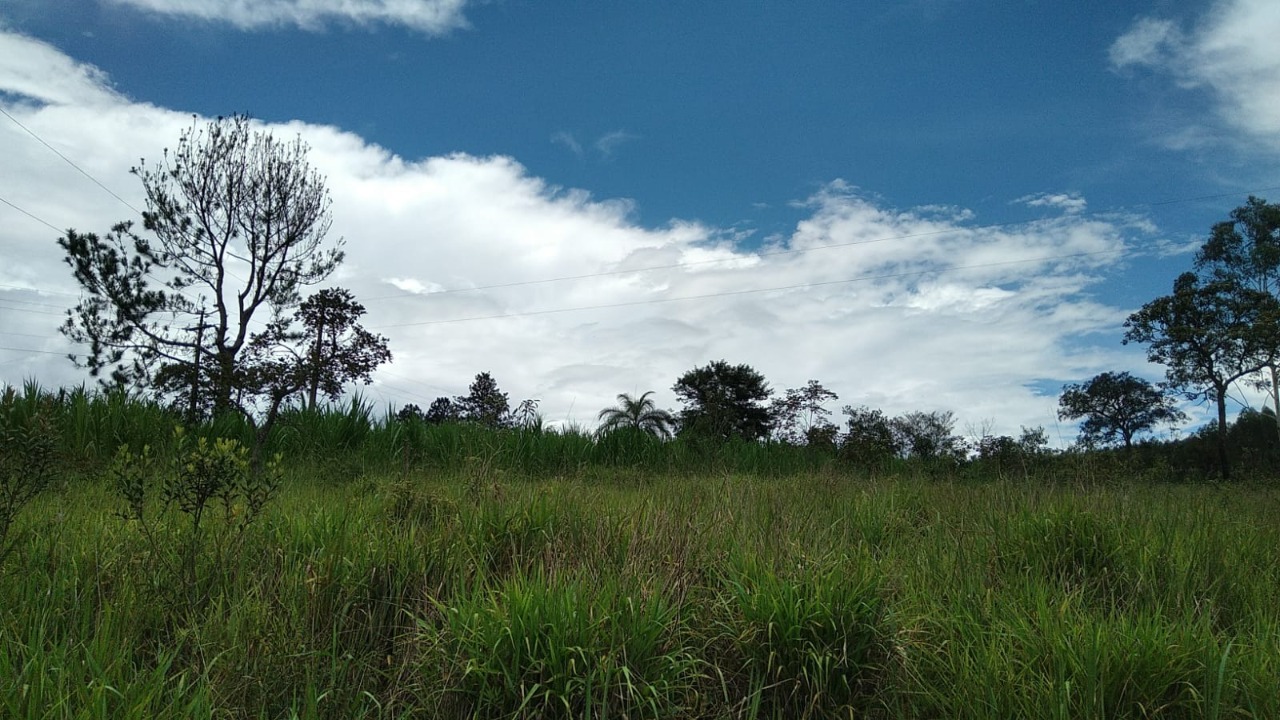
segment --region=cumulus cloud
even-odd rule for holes
[[[156,14],[228,23],[243,29],[283,26],[294,26],[308,30],[317,30],[332,22],[346,22],[364,25],[374,24],[399,25],[431,35],[440,35],[467,25],[463,12],[468,0],[104,0],[114,4],[133,7]]]
[[[1104,369],[1132,367],[1135,353],[1113,345],[1086,346],[1080,337],[1116,331],[1126,312],[1090,297],[1090,286],[1121,260],[1131,239],[1151,232],[1139,219],[1066,213],[1019,226],[980,227],[965,207],[898,208],[843,181],[833,180],[800,204],[804,218],[763,245],[734,230],[675,219],[658,226],[639,226],[631,203],[560,186],[532,174],[513,157],[458,155],[406,159],[339,128],[294,122],[264,127],[284,138],[299,134],[311,145],[311,162],[327,176],[334,200],[333,235],[346,237],[347,260],[333,282],[352,289],[368,309],[365,325],[390,337],[395,360],[366,391],[379,402],[428,404],[436,395],[461,394],[477,371],[490,371],[513,398],[539,398],[547,420],[588,422],[620,392],[658,391],[658,403],[675,406],[670,387],[681,372],[715,359],[751,363],[780,390],[817,379],[841,394],[841,404],[868,404],[895,413],[919,409],[952,409],[966,422],[995,418],[1001,431],[1052,423],[1056,398],[1036,393],[1046,380],[1078,380]],[[141,157],[153,159],[192,122],[188,113],[136,103],[113,91],[103,75],[38,43],[0,32],[0,45],[38,56],[35,63],[0,53],[0,106],[138,208],[143,203],[136,179],[126,172]],[[60,310],[75,302],[76,289],[49,228],[17,214],[5,214],[0,234],[0,334],[0,345],[56,353],[72,350],[56,333]],[[1,117],[0,144],[8,150],[0,195],[54,225],[102,232],[132,212]],[[46,354],[0,353],[0,383],[33,376],[53,385],[82,379],[70,364]],[[64,87],[67,68],[77,69],[80,79]]]
[[[1280,150],[1280,38],[1280,4],[1270,0],[1219,0],[1188,30],[1183,30],[1176,21],[1163,18],[1141,18],[1110,47],[1110,60],[1116,69],[1144,67],[1166,74],[1186,88],[1205,88],[1214,94],[1221,117],[1231,126],[1267,143],[1273,149]]]
[[[104,73],[92,66],[75,61],[47,43],[21,35],[0,31],[0,77],[4,77],[4,85],[0,90],[24,102],[35,103],[98,105],[119,103],[122,99],[111,87]]]

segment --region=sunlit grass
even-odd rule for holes
[[[56,482],[16,514],[0,573],[0,717],[509,718],[515,717],[1252,718],[1280,717],[1280,524],[1280,491],[1268,486],[1173,485],[1094,478],[1063,464],[1064,475],[977,481],[931,467],[843,468],[797,449],[651,442],[637,435],[598,442],[585,434],[392,424],[357,402],[340,411],[293,418],[271,442],[286,455],[282,490],[229,553],[209,543],[193,575],[176,574],[170,555],[186,547],[190,523],[178,510],[155,508],[148,537],[125,514],[105,469],[119,444],[172,456],[173,419],[158,408],[72,391],[55,414],[62,471]],[[12,397],[14,413],[41,413],[38,389]],[[199,436],[239,433],[231,420],[190,431]],[[209,517],[211,539],[225,519]]]

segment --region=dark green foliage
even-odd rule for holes
[[[977,455],[974,465],[981,470],[993,469],[996,477],[1003,478],[1019,477],[1023,479],[1027,479],[1045,469],[1051,456],[1048,446],[1048,437],[1043,428],[1024,428],[1019,437],[985,435],[978,439],[973,449]]]
[[[456,397],[453,404],[457,406],[459,419],[489,428],[501,428],[510,423],[508,394],[500,391],[496,382],[488,372],[478,373],[469,388],[469,395]],[[436,417],[432,413],[436,408],[434,403],[428,414],[429,421],[436,421]]]
[[[895,439],[894,443],[904,457],[930,462],[941,460],[960,463],[966,455],[967,448],[963,439],[953,433],[955,418],[951,411],[915,412],[907,413],[890,421],[890,425]]]
[[[860,465],[876,467],[887,463],[898,455],[900,450],[891,420],[881,410],[864,407],[846,406],[843,411],[847,418],[847,430],[840,448],[841,457]]]
[[[51,484],[57,471],[56,461],[57,431],[54,425],[55,406],[51,398],[41,396],[29,385],[28,392],[22,397],[12,388],[5,388],[0,398],[0,564],[4,561],[12,548],[8,540],[9,531],[18,512]]]
[[[767,437],[771,421],[770,411],[764,404],[772,393],[763,376],[748,365],[730,365],[722,359],[686,372],[672,388],[685,407],[679,415],[680,433],[722,441],[733,437],[752,441]]]
[[[1130,567],[1133,563],[1130,550],[1124,546],[1122,530],[1093,514],[1067,510],[1055,510],[1013,520],[995,548],[1005,572],[1027,574],[1048,582],[1065,594],[1079,594],[1101,606],[1110,607],[1133,600]]]
[[[423,417],[424,421],[430,424],[452,423],[461,421],[463,411],[459,404],[446,397],[438,397],[432,403]]]
[[[1237,380],[1256,372],[1268,364],[1271,339],[1262,330],[1271,326],[1280,315],[1279,304],[1274,296],[1218,280],[1203,281],[1192,273],[1184,273],[1175,281],[1173,294],[1149,302],[1126,320],[1125,342],[1138,342],[1148,346],[1148,360],[1165,365],[1167,385],[1191,400],[1204,399],[1213,401],[1217,405],[1219,434],[1218,458],[1221,475],[1225,478],[1231,475],[1225,431],[1227,392]]]
[[[425,418],[421,409],[416,404],[410,403],[403,406],[396,412],[395,417],[396,422],[403,424],[410,424],[416,422],[423,422]]]
[[[302,374],[307,394],[307,407],[315,410],[318,394],[322,393],[330,399],[336,399],[343,391],[345,384],[354,381],[371,382],[371,373],[380,365],[391,361],[387,338],[369,332],[356,322],[366,311],[350,291],[340,288],[326,288],[307,298],[298,309],[297,318],[303,328],[301,340],[306,352],[306,364]]]
[[[1082,384],[1068,384],[1059,399],[1059,420],[1085,420],[1080,426],[1080,441],[1087,446],[1109,445],[1121,443],[1127,448],[1131,447],[1134,436],[1162,424],[1172,424],[1186,420],[1186,416],[1174,406],[1173,400],[1147,381],[1124,372],[1116,373],[1104,372]]]

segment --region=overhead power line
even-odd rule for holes
[[[68,354],[66,351],[51,351],[23,348],[6,347],[0,346],[0,351],[24,352],[26,353],[55,355],[64,356]]]
[[[50,228],[55,232],[61,233],[64,231],[56,227],[50,223],[8,200],[0,195],[0,202],[5,204],[32,219]]]
[[[0,106],[0,114],[2,114],[53,153],[92,182],[130,209],[141,215],[140,211],[89,173],[15,118]]]

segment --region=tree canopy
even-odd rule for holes
[[[1151,430],[1162,424],[1171,424],[1185,420],[1186,416],[1174,406],[1173,400],[1152,384],[1127,372],[1104,372],[1081,384],[1067,384],[1059,400],[1058,417],[1063,420],[1084,420],[1080,426],[1080,440],[1088,446],[1122,444],[1127,448],[1132,446],[1133,438],[1139,433]]]
[[[1278,316],[1276,298],[1268,294],[1221,280],[1202,281],[1195,273],[1188,272],[1177,277],[1172,294],[1150,301],[1126,320],[1125,342],[1137,342],[1147,345],[1147,358],[1166,367],[1166,386],[1191,400],[1208,400],[1216,403],[1218,420],[1218,450],[1220,473],[1225,478],[1230,476],[1226,439],[1227,417],[1227,393],[1234,382],[1265,367],[1271,360],[1273,326]]]
[[[679,415],[680,432],[699,436],[722,439],[735,437],[748,440],[757,440],[768,435],[771,419],[769,408],[763,404],[770,398],[772,392],[763,376],[749,365],[731,365],[722,359],[686,372],[675,383],[673,390],[685,406]]]

